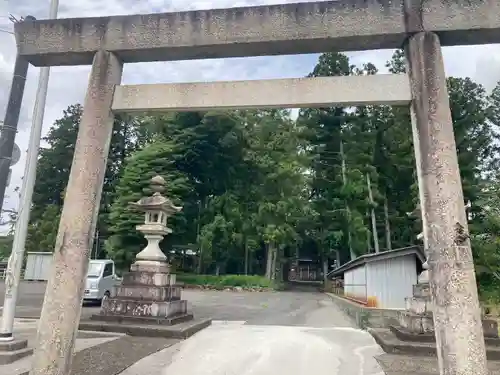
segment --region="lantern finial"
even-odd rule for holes
[[[164,192],[165,190],[166,180],[165,182],[164,178],[159,175],[157,175],[150,180],[151,185],[151,189],[152,189],[154,193],[158,193],[160,194]]]

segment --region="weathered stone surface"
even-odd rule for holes
[[[136,286],[130,285],[121,285],[113,288],[111,297],[113,298],[138,300],[147,301],[164,302],[162,301],[179,300],[181,297],[181,287],[176,285],[166,286],[155,286],[151,285],[147,286],[137,285]]]
[[[399,322],[401,326],[408,330],[412,332],[419,333],[433,332],[433,319],[431,314],[417,314],[407,311],[402,311],[399,315]]]
[[[408,355],[420,357],[435,357],[437,354],[436,348],[437,346],[435,341],[406,341],[400,340],[390,329],[369,329],[369,333],[373,336],[375,340],[382,348],[387,353],[392,353],[402,355]],[[500,360],[500,348],[496,346],[487,346],[487,359],[496,361]]]
[[[484,319],[482,320],[484,336],[486,337],[493,338],[497,338],[499,337],[498,330],[498,324],[497,320],[493,319]]]
[[[24,339],[14,339],[16,340],[5,342],[0,342],[0,365],[9,364],[14,362],[20,359],[28,356],[33,353],[33,348],[28,348],[28,341]]]
[[[393,105],[408,105],[411,99],[409,80],[405,74],[380,74],[375,75],[332,77],[320,77],[281,79],[237,81],[230,82],[192,83],[129,85],[117,86],[113,104],[113,113],[184,111],[206,111],[212,109],[220,110],[236,108],[241,109],[264,108],[297,108],[326,107],[332,105],[343,106],[344,102],[351,106],[360,105],[382,104]]]
[[[337,0],[206,10],[156,14],[49,20],[15,23],[15,32],[19,53],[36,66],[89,64],[96,50],[104,50],[116,53],[125,62],[159,61],[289,54],[321,53],[325,51],[357,51],[371,49],[399,49],[409,35],[422,30],[434,31],[442,37],[444,45],[486,44],[499,42],[500,18],[493,16],[500,13],[500,5],[497,1],[474,0],[462,1],[438,0],[414,1],[392,0]]]
[[[413,296],[415,297],[409,297],[405,299],[406,309],[408,311],[417,314],[424,314],[432,312],[432,302],[431,304],[430,298],[422,297],[417,297]]]
[[[194,316],[192,315],[194,314],[187,313],[183,314],[176,314],[172,316],[168,317],[164,317],[138,316],[116,315],[95,315],[91,316],[90,320],[95,322],[96,321],[103,323],[119,324],[130,325],[147,325],[172,326],[187,322],[193,320]]]
[[[378,362],[384,371],[379,374],[392,375],[440,375],[439,365],[436,357],[415,356],[412,352],[410,355],[386,354],[375,357]],[[488,365],[489,371],[488,375],[495,375],[500,374],[500,362],[489,360]]]
[[[407,304],[409,301],[409,306],[406,311],[399,313],[398,319],[401,326],[410,332],[417,334],[429,333],[434,334],[434,325],[432,311],[428,308],[431,306],[429,301],[421,298],[414,298],[406,298]],[[482,319],[483,332],[485,338],[498,338],[498,322],[493,319]]]
[[[156,323],[143,324],[144,318],[129,319],[129,318],[112,320],[99,315],[93,315],[90,320],[80,321],[79,330],[106,332],[115,332],[124,333],[129,336],[154,337],[176,338],[185,339],[193,335],[203,329],[211,325],[211,319],[201,319],[195,320],[191,314],[187,314],[188,321],[183,321],[183,323],[177,324],[178,320],[177,317],[171,319],[159,320],[160,324]],[[170,322],[173,324],[168,324]]]
[[[486,375],[487,371],[483,333],[472,252],[456,147],[440,38],[437,34],[428,31],[416,33],[409,37],[405,45],[405,50],[412,91],[411,117],[416,161],[420,169],[418,174],[421,204],[425,219],[423,224],[426,228],[430,284],[433,302],[434,328],[436,334],[438,353],[442,373],[469,375]],[[411,2],[413,11],[419,8],[422,2]],[[427,323],[423,319],[423,327]]]
[[[413,285],[413,296],[416,297],[426,298],[430,299],[431,297],[430,291],[430,287],[428,283],[421,283]]]
[[[95,53],[81,119],[79,125],[74,154],[61,216],[52,269],[47,288],[41,316],[32,364],[32,374],[42,374],[47,367],[60,374],[69,374],[77,327],[82,309],[80,299],[83,293],[85,275],[87,271],[93,235],[97,224],[99,207],[113,127],[114,119],[111,107],[115,86],[121,82],[123,64],[117,56],[104,50]]]
[[[15,339],[11,341],[0,341],[0,351],[4,351],[9,352],[27,348],[28,345],[28,341],[24,339]]]
[[[187,301],[181,299],[181,286],[175,284],[176,279],[175,275],[169,273],[170,267],[168,263],[159,262],[147,264],[136,262],[131,268],[131,272],[125,274],[122,284],[114,287],[111,296],[103,301],[100,314],[92,318],[97,321],[99,317],[106,321],[110,317],[116,317],[111,320],[126,324],[131,322],[131,318],[141,318],[144,324],[173,324],[193,318],[192,314],[187,313]]]
[[[0,352],[0,365],[4,365],[12,363],[24,358],[33,354],[33,348],[25,348],[21,349],[12,351]]]
[[[126,316],[149,317],[157,317],[166,318],[187,313],[187,300],[180,300],[160,302],[150,301],[145,301],[130,299],[129,300],[112,298],[104,299],[100,314],[103,315],[115,315]]]
[[[147,264],[135,263],[131,265],[130,270],[133,272],[141,272],[162,273],[169,274],[170,272],[170,266],[168,263],[164,262],[159,262],[155,263]]]
[[[400,326],[391,325],[389,328],[392,333],[401,341],[416,342],[431,342],[435,343],[436,340],[434,331],[430,332],[422,333],[418,333],[412,332]],[[498,333],[490,332],[489,331],[487,335],[485,330],[485,342],[487,346],[500,347],[500,338],[498,337]],[[485,322],[483,319],[483,325]]]
[[[122,286],[129,285],[136,285],[155,286],[159,286],[176,285],[176,275],[168,273],[152,272],[143,271],[139,272],[126,272],[123,276]]]

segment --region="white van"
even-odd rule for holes
[[[109,297],[114,286],[119,284],[120,280],[115,273],[115,266],[113,260],[90,260],[86,280],[84,294],[84,302],[88,302],[92,301],[97,302],[102,302],[103,299]]]

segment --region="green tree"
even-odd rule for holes
[[[341,261],[345,262],[357,254],[363,254],[366,250],[366,241],[368,232],[362,218],[364,214],[359,211],[359,195],[366,193],[363,176],[350,168],[349,161],[347,155],[349,150],[357,144],[346,144],[348,138],[347,132],[351,131],[352,112],[340,107],[331,108],[305,109],[300,112],[298,122],[304,137],[309,142],[305,149],[311,160],[311,183],[310,187],[312,207],[316,211],[314,223],[310,231],[322,256],[326,260],[331,259],[334,253],[339,253]],[[337,53],[327,53],[320,56],[319,61],[309,77],[350,75],[355,73],[354,66],[350,65],[347,56]],[[363,196],[363,205],[362,212],[366,210],[366,203]]]
[[[486,161],[493,152],[493,139],[491,129],[491,123],[487,120],[489,104],[485,88],[474,82],[469,78],[457,78],[449,77],[447,82],[450,99],[450,103],[459,163],[465,200],[475,203],[480,192],[480,176]]]
[[[0,261],[1,261],[9,257],[12,248],[13,236],[11,235],[3,235],[5,236],[0,236]]]
[[[500,280],[500,191],[498,181],[493,180],[489,180],[482,183],[481,190],[478,199],[479,210],[476,210],[474,220],[470,223],[471,238],[475,267],[479,284],[479,291],[483,299],[490,300],[494,302],[500,301],[500,289],[497,287]]]
[[[37,234],[43,237],[42,228],[47,228],[47,209],[51,219],[57,220],[50,227],[58,227],[58,216],[53,213],[62,209],[66,187],[70,172],[77,135],[83,109],[80,104],[70,106],[64,111],[61,119],[56,120],[43,141],[48,145],[41,149],[37,169],[37,175],[30,218],[30,225],[27,249],[33,251],[38,251],[40,244]],[[117,116],[114,123],[105,177],[99,217],[97,229],[100,235],[106,237],[107,233],[109,207],[114,197],[115,184],[121,171],[123,162],[142,143],[140,125],[135,118],[128,116]],[[47,233],[47,238],[43,243],[47,251],[51,251],[55,243],[55,237]]]
[[[42,139],[48,146],[41,148],[37,168],[37,172],[36,183],[33,195],[31,215],[31,221],[34,222],[41,218],[47,205],[56,205],[62,207],[66,187],[71,167],[78,129],[82,113],[82,109],[81,105],[77,104],[68,107],[63,113],[63,117],[55,121],[54,125],[50,129],[47,136]]]
[[[48,204],[40,218],[29,226],[26,247],[32,251],[53,252],[55,242],[57,235],[60,217],[62,208],[56,204]]]
[[[116,187],[116,197],[110,209],[109,220],[111,224],[108,229],[109,237],[106,243],[106,252],[116,263],[119,268],[125,268],[133,262],[136,254],[144,248],[146,242],[141,234],[135,230],[135,226],[144,222],[144,215],[129,205],[137,201],[146,194],[151,194],[149,187],[151,178],[157,175],[163,176],[167,183],[165,195],[172,199],[175,203],[184,205],[189,202],[194,189],[190,184],[188,177],[176,170],[173,160],[173,155],[175,147],[171,142],[159,140],[134,153],[127,161],[120,179]],[[174,243],[183,243],[189,233],[189,222],[186,218],[186,210],[178,214],[174,215],[169,222],[174,231],[173,235],[169,235],[162,243],[162,248],[168,255]]]
[[[307,159],[298,152],[303,148],[299,132],[291,120],[288,111],[269,110],[271,111],[260,111],[250,120],[254,125],[251,140],[250,151],[259,170],[259,176],[256,180],[259,199],[253,219],[257,227],[257,233],[265,245],[267,257],[266,264],[266,275],[271,279],[276,279],[281,273],[286,247],[296,244],[299,240],[297,226],[301,218],[308,214],[308,193],[305,163]]]

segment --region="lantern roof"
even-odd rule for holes
[[[136,202],[132,203],[130,205],[139,210],[144,212],[149,211],[160,211],[164,212],[168,214],[178,212],[182,210],[182,207],[174,205],[172,201],[167,197],[166,197],[161,194],[165,189],[166,183],[162,176],[157,175],[150,180],[150,187],[154,192],[152,196],[142,198]]]

